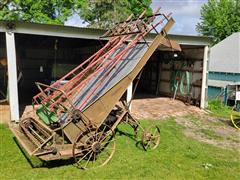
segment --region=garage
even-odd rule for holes
[[[21,117],[27,106],[31,105],[32,97],[39,91],[35,85],[36,81],[46,84],[51,84],[89,57],[101,47],[105,43],[104,39],[99,40],[99,37],[105,32],[101,30],[85,28],[68,27],[18,22],[18,23],[11,27],[1,23],[1,32],[5,32],[9,51],[13,48],[11,43],[14,43],[16,52],[16,82],[10,80],[8,86],[11,90],[18,83],[17,93],[13,90],[8,92],[13,94],[9,100],[10,104],[18,105],[14,107],[10,105],[11,117],[12,120],[17,120]],[[169,35],[169,39],[176,41],[180,44],[182,51],[173,51],[165,46],[160,46],[154,53],[144,69],[134,98],[139,99],[143,99],[147,97],[169,97],[179,99],[190,104],[203,108],[206,106],[207,99],[206,94],[208,50],[208,46],[210,42],[209,38],[193,36]],[[128,90],[128,100],[131,99],[134,85],[136,84],[135,80],[133,84]],[[155,35],[153,33],[145,39],[148,42],[152,41]],[[14,38],[8,38],[10,29],[12,34],[14,34]],[[9,79],[14,79],[14,73],[10,74]],[[184,81],[177,80],[185,76]],[[8,55],[8,60],[14,58]],[[15,65],[10,63],[13,68]]]

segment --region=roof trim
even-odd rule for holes
[[[15,27],[12,31],[12,32],[17,33],[28,34],[37,35],[52,36],[65,37],[72,38],[93,39],[98,40],[101,35],[104,34],[105,30],[101,29],[96,29],[84,27],[79,27],[67,26],[59,25],[41,24],[37,23],[21,22],[14,22],[15,26],[13,27]],[[204,46],[212,44],[211,43],[211,38],[207,37],[200,36],[184,35],[168,34],[168,38],[177,42],[180,44],[185,45],[200,45]],[[7,22],[3,21],[0,21],[0,32],[7,32]],[[150,33],[146,38],[147,41],[151,41],[155,38],[156,34],[154,33]]]

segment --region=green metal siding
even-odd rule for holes
[[[210,86],[208,88],[208,97],[209,99],[213,99],[220,95],[221,92],[223,91],[222,88]]]
[[[226,81],[236,82],[240,82],[240,73],[232,73],[216,72],[209,72],[209,77],[207,77],[211,80],[215,80]]]

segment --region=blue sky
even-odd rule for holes
[[[202,5],[208,1],[206,0],[152,0],[151,9],[152,7],[153,11],[159,7],[160,6],[161,7],[161,11],[166,13],[167,15],[170,11],[171,12],[173,13],[173,17],[176,22],[170,33],[175,34],[198,35],[195,29],[196,24],[199,22],[200,18],[200,10]],[[65,23],[66,25],[75,26],[79,26],[83,27],[87,25],[83,23],[83,22],[79,17],[79,16],[75,14]]]

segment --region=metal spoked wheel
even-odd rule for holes
[[[116,148],[115,135],[113,131],[111,130],[109,126],[105,125],[97,129],[92,128],[81,134],[80,135],[75,142],[73,146],[73,156],[78,167],[82,168],[83,169],[90,169],[104,166],[105,165],[110,161],[114,153]]]
[[[231,114],[231,119],[232,123],[234,126],[235,127],[239,130],[240,130],[240,112],[237,111],[236,107],[233,107]]]
[[[142,145],[144,149],[144,150],[148,151],[149,150],[153,150],[157,148],[160,142],[160,130],[158,126],[150,126],[146,131],[145,129],[142,135]]]

